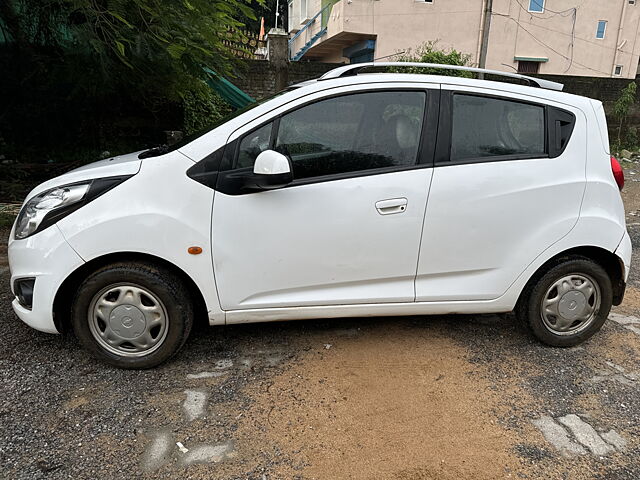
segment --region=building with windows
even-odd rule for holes
[[[486,44],[486,68],[526,73],[635,78],[640,54],[640,7],[635,0],[610,0],[606,2],[593,0],[461,0],[454,2],[443,0],[290,0],[288,6],[288,30],[290,34],[290,52],[292,60],[310,60],[330,62],[361,62],[391,58],[394,54],[414,48],[427,41],[437,41],[439,49],[453,48],[470,56],[470,63],[479,66],[483,48]]]

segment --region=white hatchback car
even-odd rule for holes
[[[599,101],[560,92],[562,84],[500,72],[488,73],[527,80],[531,86],[466,78],[402,73],[360,73],[363,68],[397,63],[347,65],[333,70],[316,80],[305,82],[238,114],[205,133],[178,145],[125,155],[94,163],[41,184],[30,193],[12,230],[9,245],[13,306],[19,318],[38,330],[55,333],[71,327],[83,345],[103,361],[125,368],[147,368],[165,361],[185,343],[194,321],[206,317],[211,325],[307,318],[507,312],[515,310],[542,342],[556,346],[573,346],[592,336],[605,321],[612,305],[622,302],[632,253],[621,196],[623,172],[610,154],[605,114]]]

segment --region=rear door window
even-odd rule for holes
[[[545,110],[543,106],[503,99],[464,94],[454,94],[452,100],[452,108],[451,161],[485,161],[515,158],[530,158],[546,156],[546,145]]]

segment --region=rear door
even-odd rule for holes
[[[578,109],[522,95],[500,96],[489,90],[448,86],[443,85],[439,131],[433,179],[428,203],[416,280],[416,301],[490,300],[501,296],[530,262],[551,245],[567,234],[577,222],[585,185],[586,119]]]
[[[336,88],[333,95],[323,94],[268,119],[259,119],[232,135],[225,154],[229,160],[219,173],[213,210],[212,235],[214,269],[222,308],[226,310],[279,307],[414,301],[414,280],[426,203],[432,172],[438,90],[409,84],[395,88],[359,87],[359,92]],[[252,170],[256,155],[268,148],[277,150],[291,158],[294,181],[283,189],[246,193],[235,188],[235,179]]]

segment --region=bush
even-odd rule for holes
[[[617,133],[616,149],[620,149],[624,140],[628,143],[633,138],[628,138],[630,133],[631,132],[624,133],[625,122],[628,116],[630,107],[636,101],[636,92],[637,86],[635,82],[630,82],[621,92],[613,107],[613,115],[618,120]],[[637,132],[634,139],[637,143]]]
[[[227,103],[217,94],[210,89],[208,85],[203,82],[200,85],[183,95],[183,131],[187,135],[201,131],[217,121],[232,111],[232,107]]]
[[[395,61],[410,62],[428,63],[449,65],[468,66],[471,56],[452,49],[441,49],[437,48],[437,41],[430,41],[422,44],[415,49],[408,49],[404,52],[395,55]],[[400,72],[455,76],[471,78],[473,73],[464,71],[454,70],[407,67],[399,67],[392,70]]]

